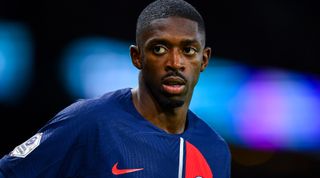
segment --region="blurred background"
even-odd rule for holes
[[[226,139],[230,146],[232,154],[232,178],[262,178],[289,177],[320,178],[320,102],[319,13],[316,1],[302,0],[246,0],[242,1],[230,0],[221,1],[197,0],[189,0],[203,16],[206,23],[207,37],[207,45],[213,47],[213,55],[206,71],[202,73],[191,104],[191,108]],[[31,136],[59,111],[79,98],[88,98],[98,96],[105,92],[124,87],[137,87],[137,71],[131,64],[128,47],[135,42],[135,23],[139,13],[151,0],[132,1],[82,0],[44,0],[40,1],[0,0],[0,156],[8,153]]]

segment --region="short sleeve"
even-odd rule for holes
[[[64,110],[58,114],[36,133],[23,143],[16,147],[8,154],[4,156],[0,159],[0,173],[2,170],[2,177],[6,176],[7,177],[27,178],[42,177],[43,174],[47,178],[59,177],[59,171],[64,162],[67,161],[68,153],[71,150],[76,148],[79,143],[78,136],[81,129],[79,122],[78,116],[69,110]]]

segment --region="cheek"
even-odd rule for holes
[[[191,63],[190,61],[190,66],[192,73],[195,77],[199,76],[199,75],[201,71],[201,62],[199,61],[192,61]]]
[[[145,70],[149,72],[147,73],[152,73],[150,74],[157,75],[155,74],[159,73],[160,69],[160,65],[154,62],[147,62],[149,63],[145,63]]]
[[[188,77],[189,75],[189,79],[191,82],[193,87],[194,86],[197,84],[199,78],[201,67],[201,63],[198,61],[196,61],[189,64],[191,64],[190,66],[189,73]]]
[[[143,69],[142,70],[143,75],[145,76],[143,77],[149,80],[149,82],[155,83],[153,82],[158,82],[160,80],[161,76],[161,70],[160,65],[154,62],[147,61],[149,62],[146,62]]]

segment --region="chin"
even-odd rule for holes
[[[167,93],[162,90],[149,90],[153,93],[152,94],[158,102],[161,107],[169,109],[173,109],[175,108],[182,107],[185,103],[185,97],[181,95],[180,96],[176,95],[174,95]]]
[[[178,100],[170,100],[168,104],[169,107],[174,108],[180,107],[184,105],[184,101]]]
[[[174,99],[170,98],[163,98],[160,100],[160,104],[165,108],[173,108],[182,107],[184,105],[185,101],[183,100]]]

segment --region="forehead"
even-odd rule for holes
[[[181,40],[192,40],[197,41],[201,44],[205,43],[204,42],[204,34],[200,32],[198,26],[197,22],[185,18],[179,17],[167,17],[169,18],[165,18],[157,19],[153,20],[144,31],[145,32],[141,32],[140,39],[143,44],[151,39],[156,39]]]

